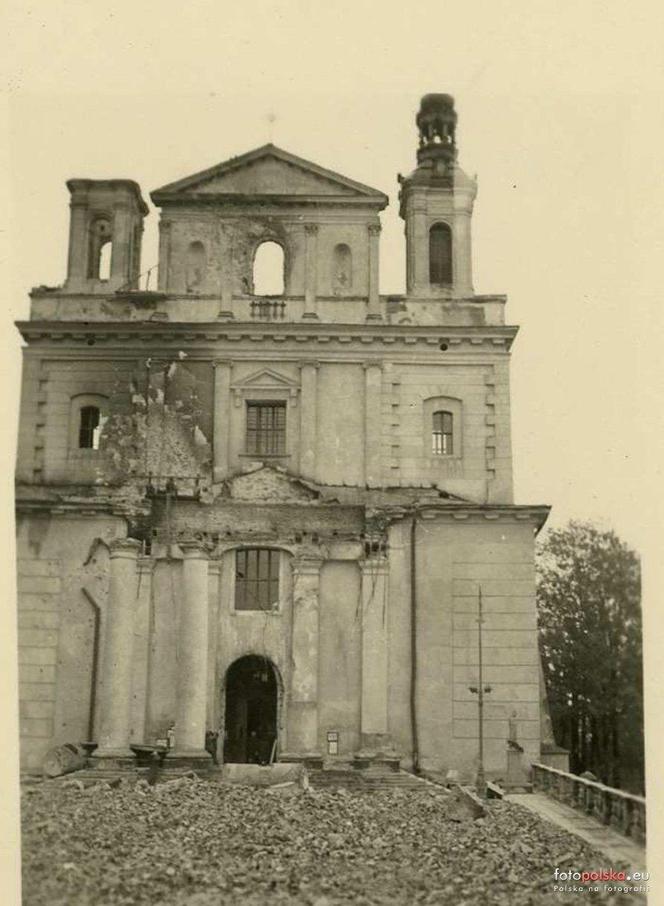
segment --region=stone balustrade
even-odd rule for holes
[[[534,790],[545,794],[569,806],[584,812],[604,824],[609,825],[621,833],[634,839],[640,843],[645,845],[646,831],[646,807],[645,798],[617,789],[606,786],[602,783],[569,773],[538,763],[532,765]]]

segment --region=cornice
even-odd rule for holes
[[[325,343],[375,345],[437,347],[444,341],[451,350],[460,346],[479,347],[491,347],[497,351],[509,350],[519,328],[511,325],[479,326],[359,324],[294,323],[246,322],[110,322],[18,321],[16,326],[27,343],[45,342],[50,345],[84,343],[89,346],[100,344],[120,344],[125,347],[134,343],[143,350],[146,342],[202,344],[224,341],[233,342],[248,341],[253,343],[270,342],[281,344],[288,341],[317,344]]]
[[[380,211],[387,206],[387,198],[345,195],[306,195],[233,193],[189,192],[185,195],[169,192],[151,193],[152,201],[161,208],[186,206],[193,204],[219,208],[223,206],[251,208],[255,207],[296,208],[336,208],[363,207]]]

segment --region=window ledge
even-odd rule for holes
[[[292,455],[288,453],[278,454],[264,454],[243,452],[238,455],[243,458],[249,458],[257,461],[266,460],[270,460],[287,459]]]

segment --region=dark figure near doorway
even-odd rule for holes
[[[224,763],[240,763],[269,764],[277,736],[277,684],[274,668],[269,659],[250,654],[234,662],[228,670],[226,684]]]
[[[217,742],[219,734],[215,731],[207,730],[205,736],[205,749],[211,754],[214,765],[218,764],[217,751]]]

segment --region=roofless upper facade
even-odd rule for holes
[[[509,407],[509,355],[516,328],[504,324],[505,297],[473,294],[470,222],[477,188],[457,164],[454,105],[449,95],[426,95],[418,115],[417,168],[400,182],[399,211],[406,229],[407,293],[381,296],[379,284],[380,217],[388,196],[270,144],[156,190],[150,196],[160,211],[158,269],[141,263],[141,240],[147,208],[136,183],[122,179],[72,179],[68,269],[63,287],[33,289],[30,320],[18,325],[26,342],[17,483],[23,761],[33,769],[53,742],[94,740],[97,759],[129,763],[132,744],[175,738],[171,759],[204,764],[206,734],[218,733],[218,756],[228,761],[390,761],[472,773],[477,753],[477,606],[480,586],[485,600],[485,677],[493,687],[485,725],[488,773],[504,772],[509,720],[514,711],[527,757],[540,758],[540,700],[534,589],[533,540],[548,510],[513,504]]]

